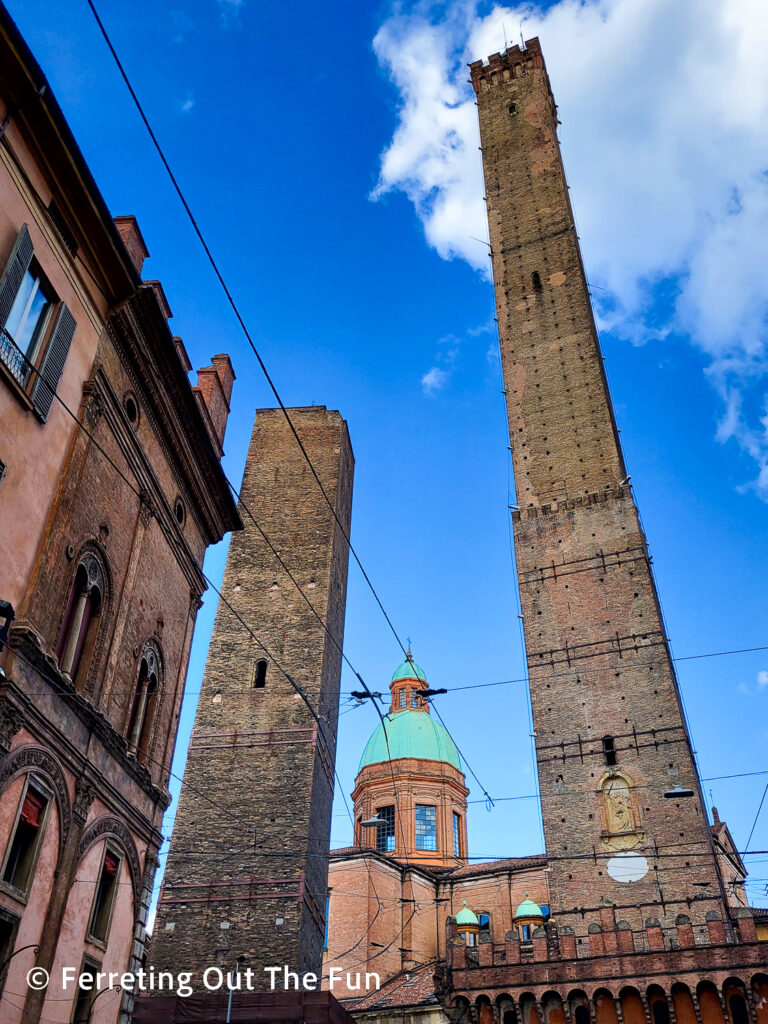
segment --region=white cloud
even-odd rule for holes
[[[222,19],[226,23],[238,22],[240,13],[245,4],[245,0],[216,0]]]
[[[427,395],[432,395],[444,389],[447,383],[449,376],[449,372],[434,365],[421,379],[421,383],[424,391]]]
[[[180,102],[180,108],[181,112],[186,113],[191,112],[195,105],[195,101],[193,96],[189,95],[188,94],[187,98]]]
[[[399,124],[382,158],[375,198],[397,189],[407,194],[422,222],[428,243],[445,259],[460,258],[487,275],[487,248],[479,241],[487,236],[474,94],[467,82],[467,62],[503,49],[504,29],[515,36],[521,19],[526,37],[539,34],[559,107],[563,151],[589,276],[599,288],[600,324],[636,342],[683,332],[710,357],[709,378],[723,399],[725,412],[717,434],[722,442],[733,439],[757,462],[759,474],[752,486],[768,499],[768,407],[754,399],[768,369],[768,276],[765,271],[768,230],[768,70],[763,41],[768,33],[768,5],[758,0],[562,0],[543,12],[531,6],[497,7],[482,16],[475,0],[457,0],[441,5],[418,3],[401,9],[384,23],[373,41],[376,55],[400,92]],[[678,289],[668,324],[658,325],[658,313],[650,312],[652,286],[669,277]]]
[[[768,687],[768,671],[764,670],[760,670],[757,675],[757,682],[759,687]]]

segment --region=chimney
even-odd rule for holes
[[[229,356],[225,354],[217,354],[211,360],[212,365],[198,370],[198,380],[193,389],[207,423],[212,440],[220,458],[223,453],[223,441],[230,409],[230,401],[235,374]]]
[[[138,274],[141,275],[144,261],[149,255],[147,248],[135,217],[131,216],[120,216],[114,218],[114,222],[125,246],[129,256]]]

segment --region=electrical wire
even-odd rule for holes
[[[219,267],[151,125],[104,25],[92,0],[86,0],[126,86],[179,199],[202,246],[210,264],[223,290],[229,304],[289,427],[318,486],[335,519],[344,539],[403,654],[406,655],[406,650],[353,545],[345,527],[341,521],[320,479],[282,399]]]

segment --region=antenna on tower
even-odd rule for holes
[[[508,49],[506,30],[504,22],[502,22],[502,25],[504,37],[504,52],[506,53]]]
[[[522,27],[523,23],[521,20],[519,28],[520,34],[520,42],[521,50],[526,50]]]

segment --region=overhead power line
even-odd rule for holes
[[[406,650],[381,600],[352,543],[347,531],[325,489],[273,380],[246,324],[237,304],[173,171],[152,127],[107,31],[92,0],[87,1],[102,35],[172,184],[174,189],[203,248],[207,258],[247,341],[312,474],[340,530],[345,541],[404,656]]]
[[[341,532],[346,544],[404,656],[408,657],[407,651],[368,574],[340,518],[323,485],[258,348],[219,266],[163,149],[150,123],[148,117],[93,1],[86,0],[100,31],[175,191],[244,335],[312,474]],[[468,762],[464,759],[471,773],[485,791]],[[359,673],[354,673],[360,679]]]

